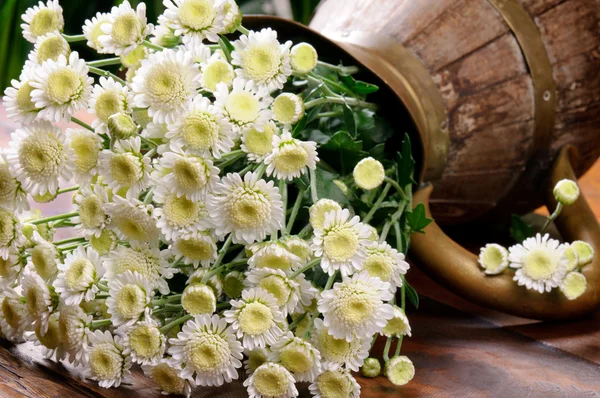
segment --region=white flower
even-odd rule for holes
[[[177,193],[173,192],[169,192],[165,186],[158,186],[154,192],[153,200],[163,206],[155,208],[154,215],[157,219],[157,227],[161,230],[167,241],[173,241],[177,239],[181,236],[187,236],[211,228],[213,223],[210,220],[206,205],[203,200],[193,201],[183,196],[178,197]]]
[[[369,239],[371,232],[368,227],[361,223],[358,216],[355,216],[350,219],[350,213],[348,209],[336,210],[325,213],[325,220],[322,228],[315,228],[313,242],[311,247],[316,257],[322,257],[321,266],[324,271],[330,275],[333,275],[335,271],[339,270],[343,276],[348,276],[362,269],[364,260],[366,255],[365,250],[366,246],[370,243]]]
[[[22,287],[23,291],[23,295],[26,299],[27,310],[30,316],[34,321],[34,326],[39,327],[42,335],[46,333],[48,326],[48,321],[49,317],[54,310],[58,300],[54,298],[47,284],[40,276],[35,273],[26,271],[23,277]]]
[[[148,112],[156,123],[174,123],[186,109],[188,105],[197,94],[196,90],[200,84],[200,72],[190,53],[183,50],[167,49],[150,55],[142,61],[141,66],[133,79],[132,87],[136,106],[144,108],[148,107]]]
[[[391,300],[393,296],[389,290],[389,283],[383,282],[378,278],[369,277],[366,272],[362,272],[335,284],[333,289],[322,292],[318,304],[318,309],[324,316],[324,325],[329,328],[329,333],[338,339],[345,338],[348,342],[358,338],[369,338],[380,331],[393,316],[393,307],[385,302]]]
[[[72,149],[74,154],[73,159],[74,167],[73,178],[76,183],[82,186],[88,186],[97,173],[97,166],[101,149],[102,151],[103,142],[102,138],[97,134],[86,129],[79,128],[77,129],[72,129],[68,128],[66,132],[68,146]]]
[[[69,356],[68,361],[76,365],[87,363],[87,354],[86,350],[88,346],[90,333],[88,326],[92,321],[92,316],[87,314],[78,306],[61,306],[58,321],[59,331],[61,338],[61,342]]]
[[[68,43],[59,32],[51,32],[37,38],[34,48],[28,55],[29,60],[34,64],[38,65],[49,59],[56,61],[58,60],[59,54],[68,57],[70,53],[70,48]]]
[[[349,342],[344,338],[336,338],[330,334],[329,329],[324,325],[323,320],[317,318],[314,322],[313,342],[319,351],[324,364],[330,363],[342,365],[351,370],[358,372],[360,368],[369,354],[371,343],[371,336],[361,339],[355,339]]]
[[[309,210],[309,221],[313,229],[322,229],[325,222],[325,214],[332,211],[341,211],[342,209],[339,203],[335,201],[330,199],[322,198],[312,205]]]
[[[12,212],[10,210],[0,206],[0,257],[5,260],[7,260],[11,254],[17,251],[25,243],[26,239],[22,231],[22,225],[18,217]]]
[[[387,337],[391,337],[393,336],[398,337],[404,335],[411,336],[411,328],[407,317],[403,309],[395,305],[393,307],[394,313],[393,317],[387,322],[386,326],[382,329],[381,334]]]
[[[592,262],[595,255],[594,248],[589,243],[579,240],[575,240],[570,245],[575,251],[577,255],[578,261],[578,267],[582,267]]]
[[[168,359],[162,358],[157,365],[142,365],[142,368],[146,376],[151,378],[160,389],[164,395],[171,394],[183,395],[187,398],[190,398],[192,388],[196,385],[189,380],[184,379],[179,376],[181,369],[170,364]]]
[[[83,34],[87,40],[87,46],[95,50],[99,53],[106,53],[106,51],[98,38],[104,34],[100,26],[110,22],[112,16],[108,13],[97,12],[95,16],[91,19],[86,19],[82,28]]]
[[[169,131],[164,137],[170,139],[170,145],[176,153],[184,150],[206,156],[210,154],[218,159],[221,155],[229,152],[234,144],[235,135],[230,124],[225,121],[220,109],[212,105],[209,99],[198,95],[190,104],[184,115],[168,126]]]
[[[290,53],[290,63],[292,68],[294,72],[304,75],[312,71],[316,67],[318,59],[317,53],[314,47],[308,43],[303,42],[295,45],[291,48]]]
[[[232,324],[233,331],[236,332],[236,336],[241,339],[244,348],[249,349],[256,347],[262,347],[275,343],[283,333],[278,325],[284,321],[284,318],[277,306],[276,300],[271,294],[260,288],[254,288],[243,291],[241,300],[230,300],[232,308],[224,312],[224,316],[227,321]]]
[[[114,326],[119,326],[125,324],[132,325],[143,315],[150,302],[153,293],[150,283],[147,278],[134,271],[133,273],[128,270],[123,273],[113,280],[108,283],[110,297],[106,299],[107,312],[111,315],[111,320]]]
[[[75,210],[78,212],[78,216],[73,218],[73,222],[77,224],[75,227],[76,231],[86,237],[94,236],[99,237],[111,221],[105,211],[105,204],[109,202],[108,194],[105,188],[97,183],[95,185],[85,186],[78,191],[74,197]]]
[[[202,74],[201,81],[201,86],[206,90],[212,92],[216,91],[218,84],[222,83],[230,88],[235,77],[234,69],[225,58],[222,51],[216,51],[205,61],[200,64]]]
[[[8,288],[14,284],[20,285],[21,280],[21,275],[24,268],[24,264],[22,264],[20,255],[18,251],[14,250],[10,250],[8,255],[6,259],[0,257],[0,289]]]
[[[361,388],[352,375],[349,370],[334,364],[325,364],[323,371],[309,387],[310,392],[314,398],[327,398],[335,396],[350,398],[359,398],[360,394]]]
[[[264,128],[264,126],[272,117],[272,112],[268,108],[272,100],[266,91],[260,90],[256,92],[253,81],[246,81],[236,78],[233,82],[231,91],[226,83],[221,83],[217,84],[215,94],[215,105],[222,109],[224,115],[232,124],[235,131],[239,133],[251,128],[255,128],[260,131]]]
[[[283,205],[279,192],[272,181],[267,182],[259,177],[258,173],[250,172],[245,174],[243,179],[238,173],[230,173],[223,177],[220,183],[216,185],[213,196],[208,203],[208,208],[216,228],[216,234],[221,237],[230,233],[233,234],[233,243],[243,243],[247,244],[264,240],[267,234],[271,234],[281,228],[284,216]]]
[[[42,356],[47,359],[51,359],[56,358],[56,361],[62,360],[66,357],[67,353],[64,348],[61,341],[59,328],[58,315],[56,312],[49,317],[47,331],[42,335],[39,323],[33,333],[28,338],[33,341],[34,345],[42,348]]]
[[[267,362],[258,367],[249,378],[244,381],[243,385],[247,387],[249,398],[269,398],[273,397],[284,398],[290,398],[298,396],[298,391],[295,385],[295,380],[291,373],[283,366],[272,362]]]
[[[130,375],[131,359],[129,355],[125,354],[121,337],[112,335],[109,331],[103,331],[97,330],[89,334],[91,345],[87,348],[88,364],[86,371],[91,378],[98,381],[100,386],[104,388],[117,387]]]
[[[122,329],[118,331],[123,338],[122,343],[124,348],[122,354],[131,356],[131,361],[143,365],[154,365],[159,363],[163,356],[166,348],[166,337],[160,331],[157,322],[147,315],[144,320],[131,325],[127,325]]]
[[[223,33],[225,14],[223,8],[223,1],[219,0],[164,0],[163,4],[166,8],[163,14],[167,21],[167,25],[174,30],[174,34],[182,37],[184,43],[200,43],[205,39],[216,43],[219,39],[218,34]]]
[[[27,198],[27,194],[24,190],[21,184],[13,175],[10,171],[9,166],[6,160],[6,154],[0,151],[0,205],[18,213],[19,213],[29,210],[29,204]]]
[[[217,315],[198,315],[184,325],[176,338],[169,339],[170,347],[167,352],[172,356],[171,364],[179,368],[183,367],[180,373],[180,377],[195,381],[196,385],[207,386],[221,386],[224,382],[228,383],[238,378],[237,369],[242,366],[243,348],[240,342],[236,340],[232,328],[227,326],[227,322]]]
[[[97,285],[104,272],[104,268],[97,252],[89,247],[87,249],[80,245],[77,249],[67,255],[63,263],[59,263],[59,271],[57,279],[53,282],[56,290],[67,305],[78,305],[83,301],[89,302],[94,299],[96,294],[99,290]]]
[[[381,162],[371,157],[367,157],[357,163],[353,170],[353,177],[356,184],[361,188],[367,190],[375,189],[381,185],[385,177],[385,170]]]
[[[34,244],[33,248],[28,248],[27,251],[30,255],[28,260],[30,264],[32,264],[37,274],[45,280],[45,281],[52,282],[58,272],[58,260],[59,254],[56,246],[42,237],[38,231],[34,231],[31,237],[30,241]]]
[[[177,257],[182,256],[182,260],[184,264],[191,264],[196,268],[200,265],[207,267],[217,259],[217,249],[215,239],[210,232],[197,232],[189,235],[180,237],[174,241],[170,248]]]
[[[271,346],[271,351],[269,354],[269,360],[273,362],[280,363],[288,369],[293,375],[297,382],[312,382],[321,371],[321,356],[318,350],[311,344],[301,338],[297,337],[291,332],[287,332],[287,334]]]
[[[363,270],[367,271],[369,276],[378,278],[385,282],[390,283],[390,292],[395,293],[397,287],[401,287],[403,283],[402,275],[406,274],[409,268],[409,264],[404,259],[404,255],[393,248],[385,242],[381,243],[374,242],[366,247],[366,256],[363,262]]]
[[[78,111],[86,108],[91,94],[93,79],[88,76],[88,67],[84,59],[80,59],[77,52],[72,52],[68,58],[61,54],[56,61],[49,59],[32,71],[32,79],[29,84],[35,89],[30,94],[35,107],[40,108],[39,117],[52,121],[59,122],[63,120],[69,120],[71,116]]]
[[[255,128],[246,129],[241,136],[241,149],[246,153],[248,160],[255,162],[261,162],[272,152],[274,139],[279,133],[279,132],[274,122],[270,121],[264,125],[262,130],[260,131]]]
[[[272,107],[275,119],[279,122],[286,125],[290,125],[299,121],[304,115],[305,108],[304,103],[301,97],[292,93],[285,92],[278,95],[273,102]]]
[[[31,329],[31,324],[32,320],[29,315],[26,304],[23,302],[22,297],[9,287],[5,287],[0,294],[0,298],[2,299],[0,317],[0,331],[5,338],[15,342],[21,342],[26,331]]]
[[[266,172],[268,176],[274,175],[277,179],[283,179],[291,181],[293,178],[297,178],[306,173],[307,169],[315,170],[318,159],[316,148],[316,143],[312,141],[303,141],[294,139],[288,130],[280,136],[273,137],[273,151],[263,160],[267,166]]]
[[[125,140],[117,140],[112,151],[105,149],[100,153],[99,164],[99,173],[103,178],[109,189],[113,190],[117,194],[124,195],[129,199],[137,198],[150,184],[150,158],[141,154],[141,141],[140,137],[135,137]]]
[[[53,194],[58,190],[60,181],[68,181],[71,177],[74,166],[72,162],[74,153],[67,144],[65,135],[61,129],[46,121],[32,122],[27,127],[18,129],[12,134],[6,157],[11,172],[22,185],[23,189],[34,196],[42,196],[48,193]]]
[[[89,105],[89,113],[96,114],[97,118],[92,122],[92,126],[98,134],[108,134],[109,132],[107,125],[109,117],[121,112],[130,113],[133,99],[128,87],[117,82],[111,77],[100,77],[99,84],[93,86],[92,92]]]
[[[109,20],[99,26],[104,35],[99,35],[98,40],[102,47],[102,52],[109,53],[113,53],[117,55],[126,55],[142,44],[145,39],[152,31],[152,24],[147,24],[146,13],[146,6],[144,2],[139,3],[136,10],[132,8],[129,2],[126,0],[117,7],[112,7]]]
[[[37,38],[51,32],[62,32],[64,25],[63,11],[57,0],[48,0],[45,5],[42,1],[39,1],[38,5],[28,8],[22,16],[24,23],[20,25],[23,30],[23,35],[25,39],[32,43],[35,43]]]
[[[307,241],[297,236],[292,236],[288,235],[283,237],[280,241],[286,248],[290,252],[300,258],[302,262],[307,262],[312,258],[313,254],[309,244]]]
[[[487,244],[480,249],[480,253],[478,258],[478,262],[486,274],[491,275],[495,275],[503,272],[509,266],[508,254],[509,256],[508,250],[502,246],[497,244]]]
[[[32,99],[31,93],[35,88],[31,85],[32,73],[31,66],[29,69],[26,64],[18,80],[11,80],[11,86],[7,87],[4,92],[3,103],[8,117],[18,123],[28,123],[36,119],[39,111]]]
[[[550,239],[548,233],[542,237],[539,233],[535,237],[527,238],[522,244],[518,244],[509,248],[509,254],[508,259],[511,268],[517,268],[514,279],[521,286],[525,285],[529,289],[537,290],[540,293],[549,292],[554,288],[558,286],[565,275],[568,260],[564,255],[564,245],[562,245],[556,240]]]
[[[277,242],[260,242],[257,247],[249,250],[255,251],[248,260],[249,268],[264,268],[277,270],[281,270],[287,273],[294,271],[303,265],[301,258],[295,255],[287,249],[284,245]]]

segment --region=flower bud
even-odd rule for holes
[[[244,286],[243,282],[245,278],[243,274],[237,271],[233,271],[225,275],[223,282],[223,290],[226,295],[231,298],[236,298],[240,297],[243,290]]]
[[[370,357],[365,360],[363,365],[361,368],[361,374],[366,377],[371,378],[378,377],[381,372],[381,366],[379,360],[375,358]]]
[[[109,117],[107,125],[110,133],[114,138],[120,139],[124,139],[128,138],[137,133],[138,127],[132,118],[132,117],[127,114],[123,113],[117,113]]]
[[[276,120],[283,124],[293,124],[299,121],[304,115],[304,101],[298,96],[291,93],[283,93],[277,96],[272,105],[272,109]]]
[[[367,190],[375,189],[381,185],[385,176],[385,172],[382,163],[371,157],[363,159],[354,167],[353,176],[356,183],[360,188]]]
[[[180,42],[180,37],[175,35],[170,29],[169,32],[166,33],[161,36],[158,44],[163,47],[168,48],[172,48],[177,46]]]
[[[592,262],[594,255],[594,250],[592,246],[588,243],[584,241],[573,241],[570,246],[574,248],[577,253],[578,258],[578,262],[579,268]]]
[[[291,54],[290,61],[293,71],[299,74],[306,74],[312,71],[316,67],[318,58],[317,52],[313,46],[307,43],[303,42],[295,45],[291,48]]]
[[[496,275],[501,273],[507,268],[509,263],[508,258],[508,250],[502,246],[497,244],[488,244],[481,248],[478,261],[481,267],[485,270],[484,272],[489,275]]]
[[[184,309],[191,315],[212,314],[216,308],[216,299],[215,294],[212,288],[206,285],[199,283],[194,283],[189,285],[185,288],[181,298],[181,303]]]
[[[394,384],[399,386],[407,384],[413,378],[415,373],[415,369],[413,364],[409,358],[405,356],[398,356],[392,358],[386,362],[384,370],[384,375]]]
[[[227,0],[223,7],[223,12],[225,16],[224,21],[225,25],[223,29],[223,33],[227,34],[234,33],[241,24],[242,20],[242,13],[235,1],[236,0]]]
[[[566,268],[567,272],[573,271],[579,267],[579,262],[578,255],[575,249],[572,245],[566,244],[565,247],[564,253],[563,253],[568,262]]]
[[[578,199],[580,192],[579,188],[576,182],[568,179],[563,179],[556,184],[553,191],[555,199],[560,203],[564,205],[570,205],[574,203]]]
[[[569,272],[564,278],[559,287],[561,292],[570,300],[575,300],[584,293],[587,287],[587,281],[585,277],[582,273],[576,272]]]

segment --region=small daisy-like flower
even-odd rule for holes
[[[230,233],[233,234],[232,242],[249,244],[258,241],[264,240],[267,234],[271,234],[281,228],[284,216],[283,205],[279,192],[272,181],[267,182],[259,177],[254,171],[245,174],[243,178],[237,173],[230,173],[223,177],[220,183],[215,186],[214,195],[208,203],[208,208],[216,228],[216,234],[221,237]]]
[[[292,72],[290,64],[290,53],[291,41],[288,41],[284,44],[280,44],[277,38],[277,32],[269,28],[265,28],[258,32],[254,31],[250,31],[247,35],[241,35],[240,38],[232,43],[234,50],[231,54],[232,59],[230,63],[239,67],[236,71],[236,75],[246,81],[252,82],[255,90],[264,90],[271,92],[282,88],[288,77]]]
[[[582,273],[576,272],[568,272],[561,282],[559,286],[561,292],[570,300],[575,300],[585,292],[587,288],[587,282],[586,278]]]
[[[216,91],[218,84],[222,83],[230,88],[235,77],[234,69],[224,57],[220,51],[218,51],[211,55],[209,59],[201,63],[200,66],[202,74],[201,81],[201,86],[205,89],[211,92]]]
[[[363,269],[372,277],[376,277],[385,282],[390,283],[390,292],[395,293],[397,287],[401,287],[403,282],[402,277],[409,270],[409,264],[404,259],[404,255],[384,242],[380,243],[375,242],[366,247],[366,256],[363,262]]]
[[[99,382],[99,385],[104,388],[117,387],[130,375],[131,359],[124,351],[121,336],[114,336],[108,331],[103,331],[97,330],[90,333],[89,337],[91,345],[87,348],[88,364],[87,372],[91,378]]]
[[[79,246],[77,249],[67,255],[63,263],[58,264],[59,271],[57,279],[53,282],[56,290],[67,305],[78,305],[84,300],[88,302],[94,299],[96,294],[99,290],[97,284],[104,273],[104,269],[98,253],[94,250],[88,247]]]
[[[112,16],[108,13],[97,12],[95,16],[91,19],[86,19],[84,24],[82,28],[83,34],[87,40],[87,46],[95,50],[99,53],[106,53],[106,51],[98,38],[104,34],[100,26],[110,22]]]
[[[150,282],[143,276],[136,272],[126,271],[108,283],[110,297],[106,299],[107,312],[111,315],[111,320],[114,326],[119,326],[124,324],[133,325],[144,313],[149,304],[153,293]]]
[[[353,171],[354,182],[361,188],[367,190],[375,189],[381,185],[385,177],[385,170],[381,162],[371,157],[363,159],[357,163]]]
[[[167,241],[173,241],[182,236],[187,236],[213,227],[205,204],[202,200],[197,201],[193,201],[184,196],[178,197],[177,193],[173,192],[169,192],[163,187],[159,186],[154,192],[153,200],[162,206],[155,209],[154,214],[157,219],[157,226],[165,236]]]
[[[22,225],[18,217],[13,212],[6,208],[0,206],[0,257],[5,260],[9,259],[10,254],[16,252],[25,243],[26,239],[22,231]]]
[[[192,283],[185,288],[181,297],[181,303],[186,312],[192,315],[199,315],[206,314],[211,315],[215,312],[217,300],[214,290],[210,286],[199,283]]]
[[[576,182],[568,179],[563,179],[556,184],[553,190],[554,198],[560,203],[564,205],[570,205],[576,202],[579,197],[580,193],[579,187]]]
[[[502,273],[507,268],[509,263],[508,256],[509,254],[507,249],[500,245],[496,244],[488,244],[480,249],[480,254],[478,259],[479,265],[483,268],[485,273],[489,275],[494,275]]]
[[[3,103],[8,117],[18,123],[28,123],[33,121],[37,116],[39,111],[32,99],[31,94],[35,88],[31,85],[32,75],[32,70],[25,67],[18,80],[11,80],[11,86],[7,87],[4,92]]]
[[[182,236],[173,241],[171,248],[176,256],[183,256],[183,264],[191,264],[196,268],[200,265],[207,267],[217,259],[217,251],[216,242],[211,233],[199,231],[186,236]]]
[[[95,185],[85,186],[77,192],[74,198],[75,209],[78,213],[78,217],[74,217],[73,222],[77,224],[75,227],[76,231],[86,237],[100,237],[110,221],[109,217],[105,211],[105,204],[109,203],[109,198],[106,190],[100,183]]]
[[[572,246],[576,252],[578,257],[578,266],[581,267],[591,263],[594,257],[594,249],[588,242],[578,240],[571,243],[570,246]]]
[[[309,212],[309,221],[313,229],[323,228],[325,220],[325,214],[332,211],[341,211],[342,209],[339,203],[330,199],[323,198],[325,199],[320,199],[310,207]]]
[[[263,130],[264,126],[272,117],[272,112],[268,108],[272,100],[267,92],[260,90],[256,92],[253,82],[236,78],[233,82],[231,91],[226,84],[222,83],[217,84],[215,94],[215,104],[222,109],[224,116],[232,123],[234,130],[239,133],[251,128],[255,128],[260,131]]]
[[[287,250],[301,259],[301,262],[305,262],[309,261],[312,257],[312,251],[308,242],[305,240],[297,236],[289,236],[289,235],[282,238],[280,242],[287,248]]]
[[[108,134],[109,131],[107,125],[109,118],[113,115],[123,112],[130,113],[131,111],[132,97],[128,87],[117,82],[111,77],[100,77],[98,85],[94,85],[90,99],[89,109],[89,113],[96,114],[97,118],[92,122],[92,126],[98,134]]]
[[[87,363],[87,355],[86,350],[88,346],[90,331],[87,326],[92,323],[92,316],[87,314],[78,306],[61,306],[58,321],[59,330],[61,343],[68,354],[68,361],[76,365]]]
[[[277,305],[276,299],[271,294],[260,288],[254,288],[243,291],[241,300],[230,300],[232,308],[224,312],[225,319],[230,323],[238,338],[242,339],[243,348],[251,349],[255,347],[262,347],[275,343],[281,336],[283,332],[277,324],[281,323],[285,320]]]
[[[411,336],[411,328],[407,317],[403,309],[395,305],[394,304],[393,309],[394,313],[392,318],[388,320],[386,326],[382,329],[381,334],[387,337],[393,337],[391,336],[399,337],[403,335]]]
[[[272,105],[274,116],[277,121],[283,124],[291,125],[299,121],[304,116],[304,103],[301,97],[292,93],[282,93],[276,97]]]
[[[197,96],[190,105],[185,115],[174,123],[168,126],[169,132],[164,136],[170,140],[170,146],[177,152],[184,150],[202,155],[211,155],[218,159],[221,155],[230,151],[234,144],[235,135],[229,123],[226,122],[222,116],[220,109],[212,105],[209,99],[201,96]]]
[[[244,381],[243,385],[247,387],[249,398],[268,398],[272,397],[285,398],[290,398],[298,396],[298,391],[295,386],[295,380],[291,373],[283,366],[272,362],[267,362],[258,367],[249,378]]]
[[[290,53],[290,62],[293,72],[303,75],[310,72],[316,67],[318,59],[318,54],[314,47],[308,43],[303,42],[295,45],[291,48]]]
[[[181,368],[169,364],[169,359],[163,358],[155,365],[142,365],[145,376],[150,377],[161,390],[161,392],[165,395],[171,394],[182,395],[188,398],[190,397],[192,389],[195,385],[188,380],[180,377]]]
[[[58,272],[59,254],[55,245],[45,239],[36,231],[34,231],[30,240],[34,244],[33,248],[27,250],[30,254],[29,258],[30,262],[38,275],[45,281],[52,282]]]
[[[518,268],[513,279],[518,282],[519,286],[525,286],[529,289],[537,290],[540,293],[548,292],[559,285],[565,274],[568,261],[564,255],[564,245],[562,245],[556,240],[550,239],[548,233],[542,237],[539,233],[534,237],[528,238],[521,244],[515,245],[509,248],[509,254],[508,259],[512,268]]]
[[[129,2],[126,0],[118,6],[111,9],[110,17],[108,21],[100,25],[100,29],[104,33],[97,38],[101,45],[103,52],[117,54],[115,55],[127,54],[142,44],[146,36],[150,34],[152,30],[152,24],[147,24],[146,13],[146,7],[145,3],[139,3],[136,10],[132,8]]]
[[[61,342],[58,319],[58,314],[55,313],[50,316],[46,333],[42,334],[39,323],[30,338],[34,343],[34,345],[42,347],[42,356],[47,359],[51,359],[56,358],[57,361],[65,358],[66,352]]]
[[[414,377],[415,371],[414,366],[408,357],[404,356],[398,356],[392,358],[386,362],[384,369],[384,374],[393,384],[401,386],[407,384]]]
[[[23,294],[26,299],[27,310],[30,316],[34,321],[34,325],[40,327],[41,335],[45,334],[48,328],[48,320],[52,312],[55,310],[58,303],[58,297],[52,292],[47,284],[40,276],[35,273],[26,271],[24,275],[22,284]]]
[[[294,271],[302,266],[302,260],[291,252],[283,245],[277,242],[270,242],[263,244],[250,256],[248,263],[250,268],[281,270],[287,273]]]
[[[19,342],[23,340],[23,334],[31,328],[31,320],[25,303],[23,303],[22,297],[9,287],[7,287],[2,290],[1,296],[2,300],[1,304],[0,323],[0,330],[2,333],[3,337],[15,342]]]
[[[183,43],[200,43],[205,39],[216,43],[219,39],[218,34],[223,33],[225,14],[223,8],[223,1],[215,0],[165,0],[164,4],[166,8],[163,14],[167,21],[168,26],[172,28],[176,36],[182,36]]]
[[[20,284],[21,279],[21,275],[25,265],[21,261],[19,253],[15,250],[11,250],[8,255],[6,259],[0,258],[0,289],[12,286],[14,284]]]
[[[336,397],[359,398],[360,396],[361,387],[352,375],[349,370],[334,364],[324,364],[322,373],[318,376],[314,382],[309,386],[309,390],[314,398],[325,398]]]
[[[393,316],[393,307],[385,302],[391,300],[393,296],[389,290],[389,283],[383,282],[378,278],[371,277],[364,271],[342,282],[335,283],[333,289],[322,292],[318,304],[318,309],[324,316],[324,325],[329,328],[329,332],[338,339],[345,338],[348,342],[358,338],[369,338],[380,331]]]
[[[9,166],[6,160],[6,154],[0,151],[0,205],[6,208],[17,212],[18,213],[29,210],[29,204],[27,198],[27,194],[22,187],[20,182],[14,177],[10,171]]]
[[[331,335],[328,328],[324,325],[323,320],[317,318],[314,322],[315,330],[313,333],[313,342],[320,352],[322,360],[326,363],[333,363],[343,365],[353,371],[358,371],[363,364],[364,360],[369,356],[371,337],[360,339],[355,339],[349,342],[344,338],[338,339]]]
[[[315,236],[311,247],[316,257],[322,257],[321,265],[322,269],[330,275],[339,270],[343,276],[348,276],[361,269],[366,255],[365,250],[366,246],[371,242],[368,239],[371,234],[369,229],[359,221],[359,217],[355,216],[350,219],[350,213],[348,209],[330,211],[325,214],[325,220],[322,228],[316,228],[314,232]]]
[[[274,122],[270,121],[264,125],[262,131],[260,131],[255,128],[251,128],[244,131],[241,137],[241,149],[246,153],[248,160],[259,163],[263,161],[272,151],[274,138],[278,135],[278,130]]]
[[[223,13],[225,14],[224,23],[224,33],[231,33],[235,32],[240,25],[242,20],[242,14],[235,0],[225,0],[223,8]]]
[[[321,371],[321,356],[318,350],[311,344],[301,338],[297,337],[291,332],[287,332],[287,334],[271,346],[271,352],[268,359],[273,362],[280,363],[292,373],[297,382],[312,382]]]
[[[243,348],[240,342],[236,339],[232,329],[225,320],[217,315],[199,315],[185,323],[177,337],[169,339],[170,347],[167,352],[172,356],[171,364],[179,367],[184,366],[180,373],[180,377],[195,381],[196,385],[207,386],[220,386],[238,378],[237,369],[242,366]]]
[[[84,59],[80,59],[77,52],[72,52],[67,59],[62,53],[56,61],[49,59],[32,71],[32,79],[30,84],[34,89],[31,93],[32,100],[36,107],[40,109],[38,117],[57,122],[69,119],[74,113],[87,107],[91,93],[93,80],[88,74],[88,67]]]
[[[29,60],[34,64],[39,65],[49,59],[57,61],[59,56],[62,55],[68,57],[70,53],[70,48],[68,43],[59,32],[52,32],[45,35],[38,37],[35,43],[34,50],[28,54]]]
[[[299,177],[309,169],[315,170],[318,159],[316,148],[316,143],[312,141],[303,141],[294,139],[289,131],[285,131],[281,136],[275,136],[273,139],[273,151],[263,160],[267,166],[267,176],[273,175],[279,179],[291,180]]]
[[[129,114],[121,112],[110,115],[106,123],[106,127],[109,135],[114,139],[125,139],[130,138],[136,135],[139,131],[139,127],[134,120]]]
[[[32,43],[36,42],[37,38],[49,33],[62,31],[64,27],[63,11],[57,0],[48,0],[45,5],[41,0],[37,6],[29,7],[22,16],[24,22],[21,26],[25,39]]]
[[[140,152],[141,146],[141,140],[139,136],[125,140],[120,140],[115,143],[113,150],[104,150],[100,153],[99,164],[99,172],[108,188],[119,194],[124,194],[129,199],[137,198],[141,192],[150,185],[150,158],[144,155]]]
[[[23,189],[33,195],[44,195],[48,193],[55,193],[59,187],[59,180],[67,181],[71,178],[74,165],[72,161],[74,153],[67,143],[65,135],[61,129],[48,122],[42,121],[31,123],[26,127],[18,129],[11,135],[11,139],[6,157],[11,172],[22,185]]]
[[[119,334],[123,336],[122,345],[123,343],[123,355],[131,355],[131,361],[142,365],[157,365],[162,358],[166,348],[166,337],[160,331],[157,322],[146,316],[145,320],[137,322],[133,325],[129,325],[119,331]]]
[[[144,108],[148,107],[148,112],[156,123],[174,123],[185,110],[188,105],[197,94],[196,90],[200,84],[200,72],[195,64],[191,53],[181,50],[168,49],[150,55],[142,61],[141,66],[134,78],[131,86],[135,96],[134,99],[136,106]]]
[[[97,236],[92,235],[89,238],[90,247],[97,251],[100,255],[105,256],[111,251],[116,249],[119,240],[115,232],[111,230],[107,229],[103,229],[101,233]]]
[[[73,159],[74,167],[73,178],[77,184],[84,186],[89,185],[93,177],[96,176],[100,151],[102,150],[103,142],[102,138],[97,134],[86,129],[81,129],[66,129],[67,145],[72,149],[74,154]]]

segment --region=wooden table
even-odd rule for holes
[[[600,312],[575,322],[560,324],[537,322],[508,316],[473,305],[439,286],[413,266],[407,277],[422,296],[419,311],[408,310],[414,336],[404,340],[403,353],[412,359],[416,368],[416,377],[405,387],[394,387],[385,378],[369,379],[359,378],[363,391],[362,396],[371,398],[420,396],[427,397],[523,397],[527,396],[560,397],[600,397]],[[133,384],[110,390],[101,389],[93,382],[86,382],[78,369],[44,360],[31,343],[15,346],[3,340],[0,344],[0,397],[157,397],[161,396],[148,379],[135,371]],[[600,220],[600,161],[580,182],[582,190],[593,206],[596,215]],[[235,384],[217,388],[196,388],[193,397],[218,397],[231,398],[240,396],[240,384]],[[0,108],[0,142],[6,147],[7,133],[13,126],[5,120]],[[309,396],[305,385],[301,387],[302,396]],[[57,211],[46,206],[51,213]]]

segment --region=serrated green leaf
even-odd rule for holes
[[[426,217],[425,211],[425,207],[423,203],[419,203],[413,210],[412,212],[406,212],[406,220],[412,232],[423,233],[423,229],[433,221],[433,220]]]
[[[419,296],[415,289],[404,279],[405,293],[408,300],[417,310],[419,306]]]
[[[402,150],[398,153],[397,168],[397,181],[402,188],[406,187],[408,185],[416,183],[413,177],[414,172],[415,162],[412,156],[411,142],[408,134],[405,134],[401,149]]]
[[[341,204],[348,204],[349,200],[346,196],[337,185],[333,182],[338,176],[338,175],[325,170],[318,166],[315,172],[316,178],[317,196],[320,198],[325,198],[333,200],[338,202]]]
[[[379,89],[376,85],[357,80],[352,77],[353,76],[346,75],[340,76],[340,80],[349,88],[354,92],[361,95],[365,95],[370,94],[375,92]]]
[[[531,225],[527,223],[519,216],[515,214],[512,214],[511,219],[510,236],[518,243],[522,243],[526,239],[533,236],[533,229]]]
[[[354,113],[350,107],[346,104],[344,104],[343,109],[344,122],[348,131],[354,139],[357,135],[357,127],[356,122],[354,117]]]
[[[328,142],[320,147],[319,150],[333,167],[337,170],[341,171],[341,175],[346,175],[364,156],[362,149],[362,142],[353,139],[348,132],[343,131],[339,131],[332,136]]]

